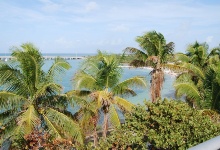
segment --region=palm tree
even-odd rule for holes
[[[174,43],[172,42],[171,42],[167,44],[165,39],[163,35],[160,33],[155,32],[157,31],[146,32],[143,36],[138,36],[136,39],[137,43],[138,42],[141,49],[131,48],[133,47],[127,47],[124,51],[129,52],[134,55],[134,60],[131,61],[130,64],[136,67],[146,66],[149,65],[153,66],[153,70],[151,72],[151,77],[152,75],[151,82],[151,98],[152,102],[156,102],[159,97],[160,99],[161,95],[161,91],[164,79],[164,76],[163,67],[165,63],[166,65],[168,56],[173,54],[174,47]]]
[[[57,58],[47,72],[42,69],[44,62],[42,55],[32,43],[21,44],[21,48],[14,47],[11,55],[14,58],[12,62],[2,62],[0,65],[0,84],[1,88],[0,95],[0,121],[5,128],[2,133],[0,143],[9,138],[12,141],[19,139],[23,139],[25,135],[29,134],[35,129],[44,130],[48,130],[52,137],[56,139],[67,138],[76,142],[82,144],[83,139],[79,125],[73,120],[65,114],[68,102],[65,96],[60,95],[63,87],[55,82],[61,80],[60,75],[71,67],[65,60]]]
[[[191,44],[188,46],[186,55],[190,58],[190,63],[200,67],[203,67],[205,65],[208,55],[208,50],[209,46],[205,43],[198,43],[197,41],[193,44]]]
[[[202,108],[208,108],[220,110],[218,106],[215,104],[218,104],[217,100],[220,98],[219,93],[220,95],[219,87],[220,83],[218,78],[219,70],[219,60],[220,56],[218,52],[220,50],[219,46],[213,49],[208,54],[208,45],[205,43],[200,43],[196,42],[193,44],[189,45],[188,50],[187,48],[187,53],[185,54],[180,53],[175,56],[181,68],[185,68],[183,72],[178,76],[176,82],[175,80],[174,86],[176,89],[176,95],[179,97],[185,95],[186,95],[186,99],[193,107]]]
[[[99,115],[100,114],[95,101],[91,101],[93,100],[87,95],[88,93],[88,91],[84,93],[83,91],[78,91],[74,90],[72,91],[68,91],[66,94],[68,97],[69,98],[73,99],[79,108],[77,112],[74,115],[75,118],[79,123],[82,129],[84,135],[90,135],[92,131],[93,133],[94,146],[95,148],[98,144],[98,140],[97,127]]]
[[[103,136],[105,139],[109,123],[108,123],[110,118],[110,124],[114,127],[120,126],[120,120],[117,111],[118,107],[122,111],[130,111],[134,105],[122,97],[120,96],[129,95],[137,95],[131,87],[135,86],[142,87],[146,86],[146,83],[143,77],[137,77],[130,78],[124,81],[120,82],[121,74],[122,69],[119,66],[120,60],[116,59],[116,55],[111,55],[105,54],[99,51],[97,56],[87,59],[83,64],[80,70],[74,75],[73,82],[74,87],[78,90],[85,91],[89,91],[90,95],[89,95],[92,100],[96,103],[97,110],[101,110],[104,114],[103,129]]]

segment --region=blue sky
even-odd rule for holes
[[[57,0],[0,0],[0,53],[10,52],[11,46],[19,46],[23,43],[28,42],[32,42],[39,48],[42,53],[95,53],[98,49],[114,53],[121,53],[127,46],[139,48],[135,38],[142,35],[146,32],[154,30],[163,34],[168,42],[175,42],[175,52],[185,52],[187,45],[196,41],[203,42],[207,42],[212,48],[220,45],[220,0],[130,0]]]

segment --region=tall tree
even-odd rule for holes
[[[218,106],[219,103],[218,100],[220,97],[220,91],[218,90],[220,85],[218,80],[219,72],[219,64],[220,66],[219,60],[220,56],[218,52],[220,51],[219,47],[214,48],[209,51],[207,43],[200,43],[196,42],[189,45],[187,49],[187,54],[179,53],[175,55],[175,56],[178,63],[181,68],[184,68],[184,71],[178,76],[176,82],[175,80],[174,86],[176,89],[176,93],[178,97],[186,95],[186,99],[193,107],[202,108],[208,108],[220,110]]]
[[[190,63],[195,65],[199,67],[205,67],[206,62],[208,55],[208,51],[209,45],[208,47],[207,43],[200,43],[196,41],[195,43],[191,44],[188,46],[186,55],[190,58],[190,62],[189,60]]]
[[[5,128],[2,132],[0,139],[1,143],[6,139],[10,139],[11,141],[24,139],[24,135],[31,133],[35,129],[39,129],[48,130],[49,132],[55,139],[66,138],[82,144],[83,139],[79,125],[69,117],[64,114],[69,103],[65,97],[65,96],[60,95],[62,90],[62,86],[56,83],[64,72],[71,67],[65,60],[57,58],[47,72],[42,69],[44,62],[42,55],[34,45],[30,43],[21,44],[21,48],[17,47],[14,47],[11,55],[14,58],[12,62],[0,62],[0,84],[1,88],[0,95],[0,121]]]
[[[110,123],[113,127],[120,126],[120,120],[117,111],[118,108],[123,111],[130,111],[133,106],[134,105],[121,96],[128,95],[136,95],[135,91],[131,88],[135,86],[145,87],[146,83],[144,78],[136,76],[137,77],[130,78],[124,81],[120,82],[121,74],[121,69],[119,66],[120,60],[116,59],[116,55],[110,55],[103,53],[99,51],[97,56],[87,59],[83,64],[80,70],[74,75],[73,82],[75,90],[89,91],[91,99],[96,102],[97,109],[102,111],[104,115],[103,128],[103,137],[106,137],[107,129],[108,129],[109,121],[110,119]]]
[[[68,97],[73,99],[76,104],[79,108],[77,112],[75,114],[74,112],[74,117],[79,123],[83,131],[83,134],[90,137],[91,134],[93,134],[94,147],[97,147],[98,143],[98,140],[97,127],[100,114],[100,112],[97,108],[96,101],[93,101],[90,96],[86,95],[91,92],[85,91],[87,92],[72,90],[74,91],[69,91],[66,93]]]
[[[156,102],[159,97],[160,99],[161,95],[161,91],[164,79],[163,65],[167,63],[167,59],[169,55],[173,54],[174,48],[174,43],[172,42],[166,43],[166,41],[164,37],[161,33],[155,31],[151,31],[146,33],[142,36],[138,36],[136,39],[137,43],[138,42],[141,49],[134,48],[130,47],[127,47],[124,51],[129,52],[134,55],[134,60],[131,61],[130,64],[136,67],[138,67],[150,65],[154,68],[151,72],[151,98],[152,102]]]

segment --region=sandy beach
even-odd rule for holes
[[[176,73],[168,69],[165,69],[163,70],[165,74],[168,74],[172,76],[178,76],[178,73]],[[135,67],[127,65],[121,65],[118,67],[127,68],[135,68]],[[137,67],[143,69],[153,70],[153,68],[151,67]]]

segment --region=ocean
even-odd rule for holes
[[[141,68],[123,67],[122,77],[121,79],[122,81],[134,76],[143,76],[146,78],[147,82],[147,87],[143,89],[139,88],[135,88],[135,93],[136,91],[137,95],[133,97],[123,97],[128,100],[134,104],[143,104],[144,99],[145,100],[150,100],[150,81],[151,77],[149,73],[150,73],[151,70],[146,68]],[[82,64],[83,59],[74,59],[72,60],[67,60],[70,64],[72,66],[69,70],[65,72],[65,73],[60,80],[59,78],[58,81],[63,87],[63,93],[64,93],[73,89],[72,83],[71,79],[72,79],[74,75],[80,67],[81,62]],[[162,98],[175,98],[175,91],[173,85],[174,79],[175,81],[175,76],[169,74],[165,74],[165,79],[162,90]],[[69,56],[76,56],[78,57],[96,55],[94,54],[51,54],[47,53],[49,54],[42,54],[45,56],[64,56],[62,57]],[[44,70],[47,71],[53,62],[53,60],[45,60],[45,64],[43,67]],[[6,54],[0,53],[0,56],[10,56],[10,54]]]
[[[136,96],[132,97],[126,97],[124,98],[135,104],[143,104],[143,101],[146,100],[150,100],[150,81],[151,77],[150,72],[151,71],[150,69],[142,68],[122,67],[123,72],[122,73],[121,81],[122,81],[135,76],[142,76],[146,78],[147,83],[147,87],[143,89],[135,87],[134,87],[137,94]],[[63,90],[64,93],[73,89],[72,82],[71,80],[79,68],[80,70],[80,64],[82,63],[83,59],[79,59],[75,60],[67,60],[70,64],[73,67],[70,69],[63,75],[62,80],[59,81],[60,84],[62,84],[64,89]],[[174,79],[175,81],[175,76],[169,74],[165,74],[165,78],[162,90],[162,98],[175,98],[175,91],[173,85]],[[54,61],[50,60],[46,60],[45,63],[45,69],[49,67],[52,63]]]

